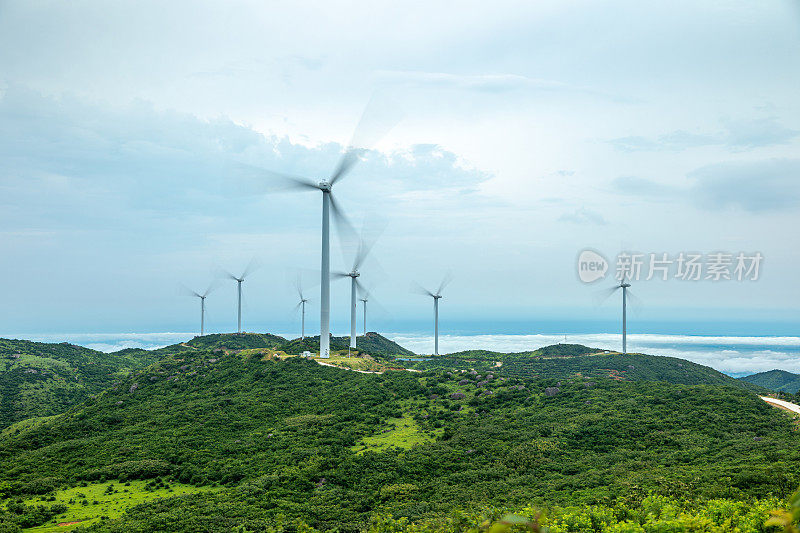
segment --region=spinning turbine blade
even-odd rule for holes
[[[179,286],[180,286],[180,292],[181,292],[188,296],[196,297],[201,298],[204,296],[193,290],[181,283]]]
[[[343,245],[354,242],[356,238],[356,232],[349,220],[342,210],[338,202],[334,197],[332,193],[328,193],[329,201],[334,222],[337,228],[337,232]]]
[[[381,101],[377,95],[373,94],[364,111],[355,129],[350,142],[328,182],[332,185],[346,176],[357,162],[371,149],[400,121],[402,115],[396,102]]]
[[[435,294],[416,282],[413,282],[411,288],[411,292],[427,296],[433,297],[437,296]]]
[[[329,183],[333,185],[347,174],[360,159],[361,155],[367,153],[366,149],[349,147],[345,152],[342,157],[334,172],[329,179]]]
[[[239,278],[238,278],[233,274],[229,271],[225,270],[221,270],[220,272],[223,277],[226,277],[230,279],[235,281],[239,281]]]
[[[206,297],[211,293],[216,290],[219,286],[219,282],[217,280],[213,280],[208,286],[206,290],[203,294],[202,297]]]
[[[629,306],[635,315],[639,315],[642,311],[644,305],[641,299],[634,293],[633,293],[629,287],[627,290],[627,302]]]
[[[299,272],[297,272],[295,277],[294,284],[296,290],[299,297],[301,301],[304,299],[304,294],[303,294],[301,277]]]
[[[246,267],[239,279],[243,280],[251,273],[259,267],[258,261],[254,258],[252,258]]]
[[[359,295],[363,295],[366,291],[367,292],[362,282],[357,279],[356,278],[355,282],[357,290]]]
[[[599,290],[594,293],[592,298],[596,307],[598,307],[604,303],[613,293],[620,289],[619,285]]]
[[[309,178],[278,172],[240,163],[236,163],[228,172],[232,173],[240,194],[249,195],[263,194],[273,192],[284,192],[300,190],[319,190],[318,184]]]
[[[437,291],[436,295],[439,296],[446,286],[452,281],[453,277],[452,272],[448,271],[445,275]]]
[[[359,239],[354,261],[353,264],[353,270],[357,270],[361,267],[373,248],[378,239],[385,229],[386,225],[385,220],[373,217],[368,221],[366,221],[362,227],[361,235]]]

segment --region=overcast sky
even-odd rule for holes
[[[385,226],[361,277],[376,298],[375,328],[413,329],[429,321],[430,302],[408,290],[412,280],[434,288],[448,269],[455,275],[442,304],[443,319],[488,333],[581,331],[594,321],[618,320],[618,298],[596,307],[593,294],[611,280],[585,286],[576,277],[576,256],[589,247],[612,259],[621,250],[662,253],[760,252],[764,258],[758,282],[652,281],[633,284],[644,307],[631,327],[647,334],[669,323],[690,334],[693,322],[726,324],[713,333],[789,333],[800,320],[798,279],[800,208],[800,8],[795,0],[642,2],[638,1],[436,2],[61,2],[0,1],[0,332],[190,331],[196,327],[198,303],[179,291],[180,283],[202,291],[223,268],[239,273],[254,256],[260,266],[245,283],[245,329],[288,331],[296,299],[291,279],[300,268],[310,299],[308,329],[318,328],[320,193],[264,193],[258,168],[324,179],[331,173],[370,98],[375,122],[395,113],[403,117],[334,191],[355,225]],[[224,279],[208,301],[210,330],[235,329],[234,284]],[[347,331],[349,289],[344,280],[332,283],[334,332]],[[332,255],[334,269],[348,266],[336,247]]]

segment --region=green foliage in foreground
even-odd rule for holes
[[[57,491],[47,496],[40,496],[26,500],[12,499],[3,502],[4,515],[0,515],[0,532],[4,527],[13,530],[15,526],[26,528],[31,532],[43,533],[69,530],[71,526],[58,526],[63,523],[86,526],[99,521],[119,518],[129,509],[139,504],[158,499],[180,496],[210,489],[156,479],[148,481],[130,481],[123,483],[108,482],[91,484],[83,483],[79,486]]]
[[[0,439],[0,490],[14,497],[41,494],[83,482],[164,478],[198,486],[220,483],[224,490],[150,502],[132,508],[121,518],[94,527],[124,531],[160,529],[226,531],[239,526],[262,531],[268,524],[301,522],[319,529],[365,530],[381,516],[413,523],[439,523],[460,509],[520,509],[531,504],[549,509],[590,506],[617,507],[622,502],[634,508],[649,495],[699,502],[715,499],[746,501],[774,497],[784,499],[800,482],[800,440],[788,417],[743,388],[575,377],[590,374],[593,367],[574,366],[577,361],[593,361],[600,355],[564,359],[570,379],[502,375],[503,368],[481,373],[426,373],[396,372],[374,375],[324,367],[299,357],[269,362],[256,354],[192,350],[173,354],[145,370],[137,371],[80,408]],[[436,438],[409,448],[394,446],[360,452],[359,448],[386,429],[390,419],[413,419],[419,431]]]
[[[718,499],[695,502],[661,496],[649,496],[635,504],[620,502],[613,506],[601,505],[578,507],[559,507],[548,509],[529,507],[513,510],[495,509],[477,513],[457,512],[442,520],[417,523],[411,523],[405,518],[395,519],[386,515],[375,517],[369,527],[369,533],[397,532],[401,531],[419,533],[449,531],[460,531],[500,533],[511,531],[526,531],[546,533],[589,532],[641,533],[672,532],[705,532],[714,533],[778,531],[778,526],[785,531],[795,533],[800,517],[800,490],[790,499],[787,510],[785,502],[774,498],[748,501],[736,501],[728,499]]]

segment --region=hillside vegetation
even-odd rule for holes
[[[800,483],[800,438],[789,416],[762,401],[738,381],[705,382],[717,376],[708,368],[675,359],[635,355],[579,355],[567,357],[508,354],[496,368],[496,355],[462,361],[448,369],[365,374],[322,366],[304,358],[269,360],[253,350],[208,349],[177,350],[145,369],[138,369],[75,409],[0,437],[0,486],[8,498],[2,519],[11,529],[25,520],[53,521],[64,510],[32,507],[31,495],[55,494],[80,485],[141,479],[215,489],[145,502],[91,525],[97,531],[229,531],[236,526],[259,532],[276,527],[292,530],[307,526],[345,531],[410,529],[413,523],[457,531],[496,517],[504,509],[532,513],[533,506],[550,509],[550,520],[594,524],[603,516],[618,523],[682,520],[691,513],[715,523],[763,524],[767,509],[781,504]],[[552,531],[592,531],[564,526]]]
[[[61,413],[108,387],[114,380],[124,375],[130,370],[143,367],[159,359],[160,355],[141,351],[125,353],[109,354],[66,343],[54,344],[20,340],[0,339],[0,428],[5,428],[17,422],[34,417],[43,417]]]
[[[357,351],[375,356],[414,356],[415,354],[409,350],[375,332],[368,332],[363,336],[356,336]],[[302,338],[286,342],[277,348],[289,354],[297,355],[304,351],[319,352],[319,336]],[[350,336],[340,337],[331,336],[330,347],[332,351],[348,350],[350,340]]]
[[[55,344],[18,340],[0,339],[0,430],[30,419],[60,414],[109,387],[132,371],[139,369],[171,355],[184,352],[211,351],[216,353],[257,349],[280,351],[290,354],[298,354],[307,349],[318,350],[318,339],[295,340],[291,341],[279,336],[266,333],[246,333],[242,334],[211,334],[155,350],[149,350],[130,348],[111,353],[105,353],[66,343]],[[374,332],[358,338],[359,352],[380,356],[389,355],[393,356],[414,354]],[[349,337],[333,337],[332,348],[336,350],[347,350]],[[362,366],[382,368],[382,366],[364,361]]]
[[[408,367],[420,370],[452,369],[467,370],[474,369],[484,371],[501,369],[502,373],[509,376],[561,379],[580,378],[608,378],[620,381],[662,381],[679,384],[694,385],[726,385],[764,392],[764,388],[752,383],[735,379],[709,367],[678,358],[640,354],[622,354],[574,344],[559,344],[528,352],[504,353],[479,350],[466,351],[429,358],[423,361],[400,362]]]
[[[773,370],[746,376],[739,379],[773,391],[782,392],[793,394],[800,392],[800,374],[797,374],[781,370]]]

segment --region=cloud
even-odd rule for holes
[[[535,78],[517,74],[504,73],[496,74],[457,74],[442,72],[410,71],[399,70],[377,70],[376,74],[380,80],[394,84],[399,84],[491,93],[506,93],[514,91],[531,91],[553,93],[575,93],[588,95],[611,101],[628,103],[635,100],[631,98],[608,93],[588,87],[549,79]]]
[[[49,98],[18,86],[10,86],[0,100],[0,219],[7,231],[29,231],[53,228],[86,230],[139,227],[148,224],[160,227],[159,234],[205,225],[222,224],[216,231],[242,227],[242,220],[259,217],[264,195],[242,195],[243,184],[254,178],[266,184],[273,178],[261,168],[288,174],[323,178],[329,176],[345,148],[336,143],[305,146],[282,136],[267,136],[223,117],[205,121],[189,114],[157,110],[143,101],[123,108],[95,106],[73,97]],[[472,190],[491,175],[474,168],[455,154],[434,144],[420,144],[388,153],[367,151],[354,171],[362,185],[353,198],[367,197],[371,192],[384,194],[441,189]]]
[[[800,159],[769,159],[760,161],[742,162],[728,162],[709,165],[690,172],[687,176],[693,183],[687,187],[673,186],[638,177],[620,177],[612,182],[612,189],[619,194],[631,195],[657,200],[673,200],[685,198],[698,207],[712,210],[737,209],[753,213],[766,213],[772,211],[785,211],[800,206]]]
[[[570,213],[564,213],[558,220],[578,224],[603,225],[608,223],[600,213],[582,207]]]
[[[723,372],[735,375],[745,375],[777,368],[800,373],[800,360],[797,356],[798,337],[744,337],[628,334],[629,350],[648,354],[681,358],[711,367]],[[541,334],[519,335],[488,334],[484,335],[440,335],[439,341],[441,353],[450,353],[463,350],[478,349],[505,352],[520,352],[534,350],[545,346],[563,342],[564,336]],[[620,335],[599,333],[595,334],[570,334],[567,341],[588,346],[614,350],[619,348],[621,342]],[[417,353],[429,353],[433,342],[429,335],[387,334],[393,340]]]
[[[712,146],[721,146],[733,151],[739,151],[762,147],[787,144],[800,135],[800,131],[788,128],[780,124],[775,116],[765,118],[723,121],[724,130],[714,133],[696,133],[680,130],[669,132],[654,138],[639,136],[630,136],[613,139],[608,142],[618,150],[627,152],[644,151],[680,151],[688,149]]]
[[[648,197],[652,199],[666,199],[675,196],[680,190],[672,186],[659,183],[646,179],[633,176],[623,176],[615,179],[612,183],[612,186],[615,191],[621,194]]]
[[[561,90],[571,88],[568,84],[550,80],[530,78],[525,76],[512,74],[485,74],[469,75],[438,72],[408,71],[391,71],[384,70],[376,72],[379,77],[391,81],[433,86],[497,93],[521,89],[543,90],[548,91]]]
[[[766,161],[724,163],[707,166],[690,173],[689,177],[696,182],[689,193],[698,205],[714,209],[737,208],[752,212],[762,212],[788,210],[800,206],[800,159],[771,159]]]

